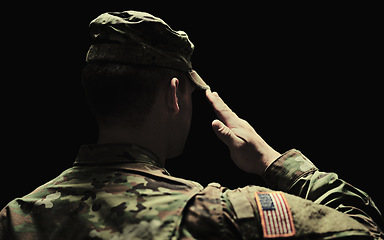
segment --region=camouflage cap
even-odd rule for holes
[[[90,33],[95,42],[91,46],[87,54],[86,60],[88,63],[97,62],[112,62],[126,64],[134,64],[153,65],[188,72],[191,80],[199,87],[205,90],[210,88],[192,68],[191,57],[194,49],[194,45],[189,39],[186,33],[182,31],[175,31],[167,24],[163,20],[148,13],[135,11],[126,11],[122,12],[110,12],[102,14],[90,23]]]

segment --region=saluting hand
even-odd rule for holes
[[[266,143],[256,132],[248,122],[238,117],[224,102],[217,93],[206,90],[206,96],[211,103],[219,120],[217,119],[212,122],[212,127],[217,137],[229,147],[231,156],[232,159],[237,166],[244,171],[261,175],[268,166],[281,155]]]

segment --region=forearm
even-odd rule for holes
[[[297,150],[290,150],[284,154],[266,169],[263,176],[269,187],[302,197],[303,198],[311,200],[316,203],[328,206],[346,214],[362,223],[373,233],[377,235],[380,231],[377,226],[382,227],[382,217],[380,213],[369,196],[364,192],[356,188],[344,181],[338,178],[338,174],[330,173],[320,172],[313,163]]]

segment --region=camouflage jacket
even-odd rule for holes
[[[335,173],[320,172],[306,157],[296,150],[287,151],[265,171],[264,178],[270,189],[256,186],[251,186],[230,190],[215,183],[210,184],[204,188],[198,183],[170,176],[153,154],[135,145],[85,145],[81,147],[74,166],[49,182],[39,187],[30,194],[12,201],[0,212],[0,240],[23,239],[111,239],[115,240],[126,239],[252,239],[275,238],[316,239],[357,239],[382,239],[382,216],[368,195],[339,178]]]

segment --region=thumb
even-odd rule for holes
[[[217,137],[229,147],[230,147],[231,143],[232,145],[234,141],[236,137],[236,136],[229,127],[227,127],[224,123],[217,119],[212,122],[212,127]]]

